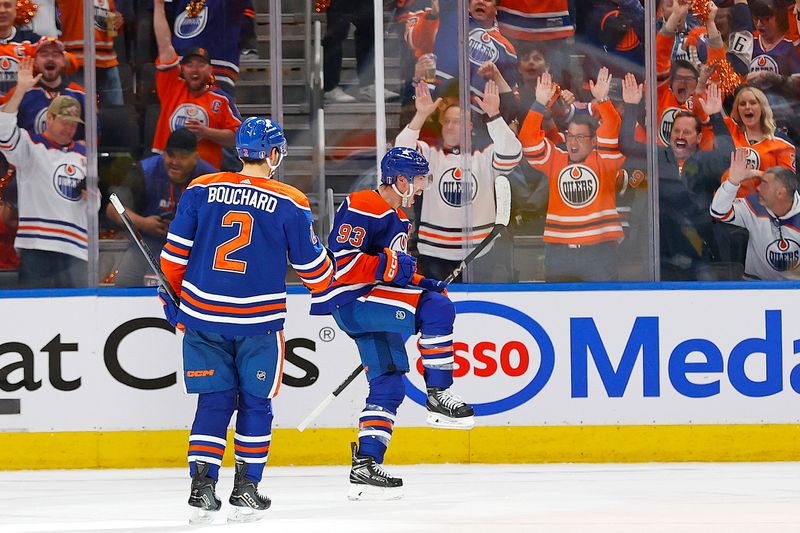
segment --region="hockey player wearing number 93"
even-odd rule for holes
[[[389,150],[381,161],[381,181],[377,190],[364,190],[350,194],[337,211],[327,245],[337,261],[334,281],[327,289],[312,294],[311,314],[332,314],[339,327],[355,341],[369,382],[369,393],[359,419],[358,445],[351,445],[350,499],[394,499],[402,496],[402,480],[387,473],[381,466],[392,435],[397,410],[406,395],[403,374],[410,370],[404,340],[420,332],[418,341],[427,389],[428,423],[436,427],[468,429],[474,425],[474,409],[450,391],[453,380],[453,327],[456,309],[445,293],[446,283],[415,274],[416,260],[407,251],[411,224],[400,207],[408,208],[430,183],[429,164],[415,149],[395,147]]]
[[[172,324],[185,329],[183,344],[184,378],[187,392],[198,394],[197,408],[189,439],[188,462],[192,479],[189,505],[193,507],[192,523],[209,523],[222,505],[214,492],[226,444],[226,431],[234,411],[238,410],[234,439],[235,476],[228,521],[250,521],[259,519],[272,502],[257,490],[268,457],[273,416],[271,399],[279,392],[284,356],[283,324],[286,313],[286,273],[289,262],[312,293],[330,286],[335,267],[314,231],[308,199],[295,187],[270,179],[287,152],[283,131],[275,121],[251,116],[241,125],[236,134],[236,150],[245,167],[239,173],[223,172],[205,175],[193,180],[182,194],[161,255],[161,268],[181,302],[179,308],[164,294],[165,313]]]

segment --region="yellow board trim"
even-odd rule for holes
[[[437,463],[662,462],[709,461],[800,461],[800,425],[650,425],[644,426],[593,426],[479,427],[470,431],[442,430],[427,428],[396,428],[386,462],[392,464]],[[185,467],[189,430],[159,431],[16,433],[0,433],[0,448],[4,460],[0,468],[10,470],[33,469]],[[275,466],[300,465],[347,465],[350,460],[348,443],[358,437],[355,429],[313,429],[301,433],[293,429],[275,429],[268,464]],[[226,453],[225,465],[232,464],[232,453]],[[232,431],[228,436],[228,447],[232,449]]]

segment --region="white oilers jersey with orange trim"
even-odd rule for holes
[[[192,181],[182,195],[161,256],[161,266],[170,283],[180,297],[180,312],[177,320],[188,328],[233,335],[255,335],[282,329],[286,311],[286,274],[289,263],[312,292],[322,290],[329,285],[334,273],[334,266],[313,230],[311,210],[304,194],[291,186],[271,179],[250,177],[228,172],[204,175]]]
[[[33,135],[17,126],[17,114],[0,112],[0,150],[10,163],[17,167],[19,222],[15,244],[15,248],[49,251],[67,254],[86,261],[88,257],[87,202],[84,193],[87,162],[83,145],[73,143],[66,147],[56,146],[40,135]]]
[[[336,272],[333,283],[325,290],[312,294],[311,314],[319,315],[330,314],[333,309],[357,299],[379,301],[400,306],[414,312],[421,290],[394,286],[376,282],[376,275],[379,259],[377,254],[387,248],[397,252],[407,253],[411,224],[402,210],[392,208],[376,190],[364,190],[350,194],[336,212],[332,231],[328,240],[328,247],[336,259]]]
[[[498,175],[506,175],[521,161],[521,143],[500,116],[499,117],[487,123],[488,132],[493,142],[482,151],[474,151],[471,160],[471,178],[467,187],[460,170],[461,158],[459,151],[439,146],[431,146],[422,141],[418,141],[419,131],[406,128],[396,137],[395,146],[415,148],[428,160],[433,178],[432,187],[423,194],[421,214],[419,222],[417,247],[420,254],[453,261],[461,261],[492,231],[496,216],[494,181]],[[467,205],[469,205],[470,221],[466,218]],[[481,254],[489,253],[490,245]],[[468,188],[470,197],[465,196]]]

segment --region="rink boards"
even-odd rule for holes
[[[798,284],[732,284],[473,285],[454,288],[450,293],[458,312],[455,330],[456,391],[476,407],[476,428],[469,432],[425,428],[424,394],[414,337],[407,344],[412,366],[387,462],[400,463],[471,462],[475,463],[800,460],[800,313],[797,302]],[[161,317],[160,305],[152,290],[7,292],[0,301],[6,311],[0,332],[0,446],[6,458],[5,468],[162,467],[184,465],[187,438],[196,399],[182,390],[181,339]],[[347,442],[356,438],[354,427],[368,388],[361,377],[302,434],[293,428],[358,364],[355,346],[328,317],[308,316],[309,296],[300,288],[289,293],[283,385],[274,403],[275,423],[269,464],[335,464],[349,461]]]

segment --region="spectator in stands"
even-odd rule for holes
[[[81,104],[81,118],[84,119],[85,99],[84,89],[77,83],[68,81],[64,73],[67,62],[65,54],[65,48],[62,42],[54,38],[44,37],[36,45],[34,51],[34,71],[42,75],[37,85],[27,92],[24,96],[18,112],[18,125],[33,134],[41,134],[46,127],[46,119],[47,109],[52,99],[62,94],[73,97]],[[81,122],[78,127],[75,137],[78,141],[86,140],[84,126]],[[13,93],[13,88],[6,96],[0,99],[0,103],[5,103]]]
[[[702,135],[700,121],[696,114],[682,109],[675,115],[669,146],[658,148],[658,186],[661,280],[682,280],[715,279],[709,264],[720,257],[719,246],[708,210],[712,197],[727,166],[728,156],[734,145],[723,120],[721,95],[718,86],[710,84],[706,98],[699,98],[698,103],[710,117],[714,135],[714,150],[701,151],[699,147]],[[631,183],[637,186],[641,184],[641,177],[646,171],[647,145],[635,140],[638,114],[643,92],[634,75],[629,73],[623,81],[623,99],[625,104],[619,146],[629,162],[638,161],[638,168],[626,168],[633,179]]]
[[[784,6],[777,0],[751,0],[749,4],[755,29],[749,79],[752,82],[756,80],[761,83],[768,81],[773,84],[780,81],[780,77],[800,75],[800,54],[787,36],[789,26],[788,13]]]
[[[0,177],[0,271],[16,271],[19,267],[19,258],[14,248],[14,243],[18,221],[16,198],[16,184],[12,172],[7,171],[4,176]],[[16,288],[16,279],[0,281],[0,288]]]
[[[706,143],[700,149],[710,149],[713,140],[708,118],[700,107],[693,105],[696,92],[701,94],[711,71],[705,68],[701,79],[701,73],[691,62],[679,60],[674,62],[670,60],[677,30],[685,24],[690,5],[688,0],[677,0],[669,17],[656,36],[656,49],[657,89],[658,99],[657,108],[660,119],[658,126],[658,141],[661,146],[665,146],[669,143],[671,127],[675,114],[682,110],[698,113],[704,128]],[[708,0],[709,18],[707,22],[708,42],[709,43],[707,65],[716,60],[724,60],[726,50],[719,31],[716,27],[715,18],[718,9],[715,3]]]
[[[800,198],[797,175],[788,168],[780,166],[771,167],[764,172],[751,168],[747,161],[748,153],[739,147],[730,157],[730,171],[727,179],[715,193],[710,209],[712,216],[723,222],[748,229],[749,234],[744,275],[745,279],[782,280],[800,280],[800,211]],[[761,179],[756,192],[744,198],[737,198],[739,185],[745,180],[757,177]]]
[[[163,248],[170,223],[174,217],[179,199],[185,189],[192,180],[202,175],[218,172],[218,169],[199,158],[197,151],[197,137],[187,129],[181,128],[170,134],[163,154],[151,156],[132,168],[124,183],[119,187],[112,187],[109,191],[117,193],[127,206],[126,210],[135,226],[142,234],[149,248],[154,251]],[[144,282],[144,275],[150,271],[148,265],[138,248],[133,243],[125,253],[120,263],[115,283],[117,287],[141,286]],[[107,216],[113,221],[121,225],[121,221],[113,206],[109,205],[106,209]]]
[[[462,113],[457,105],[442,108],[438,117],[442,127],[441,144],[433,146],[418,140],[420,129],[427,119],[442,103],[441,99],[433,101],[427,84],[419,83],[416,87],[416,115],[396,138],[395,146],[414,148],[421,153],[430,164],[433,192],[423,201],[417,224],[417,249],[419,253],[418,266],[424,276],[445,279],[467,255],[490,233],[496,217],[494,181],[499,174],[507,174],[521,160],[521,144],[500,114],[500,92],[494,81],[488,80],[485,85],[483,97],[476,100],[488,117],[487,126],[493,143],[482,150],[473,150],[471,162],[471,175],[469,179],[461,175],[460,142]],[[491,272],[499,270],[496,261],[486,261],[482,266],[480,260],[475,265],[484,281],[490,281]],[[465,218],[468,205],[470,218]],[[482,256],[490,252],[488,247]]]
[[[184,126],[198,137],[198,152],[201,158],[216,167],[220,167],[222,160],[222,147],[234,147],[235,134],[241,122],[238,112],[228,96],[222,91],[213,87],[213,75],[208,52],[203,48],[188,49],[180,60],[171,43],[171,35],[164,9],[164,0],[155,0],[153,22],[159,54],[157,64],[156,88],[161,104],[161,110],[152,146],[154,152],[161,153],[171,132]]]
[[[362,100],[374,101],[376,93],[374,77],[374,34],[373,3],[360,0],[331,0],[326,12],[327,18],[326,30],[322,41],[323,53],[324,98],[326,102],[337,103],[347,103],[356,101],[355,97],[345,92],[340,86],[343,50],[342,44],[347,37],[351,24],[355,27],[355,42],[356,64],[360,87],[358,95]],[[385,101],[399,98],[398,94],[383,88]]]
[[[207,50],[213,70],[214,79],[218,87],[225,91],[232,99],[235,95],[235,84],[238,78],[240,54],[239,45],[243,27],[249,24],[248,11],[254,17],[251,0],[207,0],[198,4],[195,0],[177,0],[169,3],[174,19],[172,35],[172,44],[178,55],[183,55],[190,50],[200,48]]]
[[[570,120],[566,135],[566,151],[555,146],[545,135],[542,125],[547,105],[556,94],[556,88],[549,73],[542,74],[536,86],[536,101],[523,124],[519,135],[526,161],[549,178],[549,198],[543,238],[545,245],[545,280],[550,281],[614,281],[618,279],[617,258],[617,246],[624,236],[616,201],[616,194],[621,185],[621,169],[624,159],[618,148],[620,117],[608,96],[611,84],[611,74],[603,67],[598,73],[597,80],[589,83],[595,106],[601,117],[599,128],[594,118],[587,114],[577,114]]]
[[[644,7],[639,0],[594,0],[589,4],[584,4],[584,9],[588,9],[587,26],[587,34],[590,43],[597,45],[606,53],[620,59],[616,60],[606,57],[600,60],[615,66],[612,72],[617,71],[623,73],[632,67],[631,63],[644,65]]]
[[[239,41],[240,58],[258,59],[259,55],[257,47],[258,47],[257,35],[256,30],[257,26],[256,13],[252,0],[248,0],[247,5],[244,11],[244,19],[242,25]]]
[[[771,167],[780,165],[796,172],[796,150],[794,145],[776,132],[776,125],[772,110],[764,93],[755,87],[745,86],[739,90],[734,100],[730,116],[725,118],[725,122],[736,147],[746,151],[746,160],[751,169],[765,171]],[[757,180],[746,180],[739,183],[738,193],[740,197],[745,197],[755,192],[758,184]]]
[[[119,62],[114,47],[114,38],[125,23],[122,14],[116,10],[115,0],[94,0],[95,59],[96,69],[96,83],[101,105],[123,105],[124,101],[118,66]],[[80,67],[76,77],[83,80],[84,52],[84,17],[83,10],[84,0],[57,0],[63,30],[62,37],[67,51],[74,55]]]
[[[0,114],[0,139],[4,140],[0,148],[10,163],[17,167],[19,223],[15,246],[20,255],[19,285],[24,288],[61,287],[82,287],[87,285],[88,215],[85,181],[86,171],[86,154],[83,145],[72,142],[82,113],[78,101],[69,96],[61,95],[52,100],[47,113],[47,128],[42,135],[31,134],[17,126],[17,111],[26,92],[36,85],[42,74],[33,75],[33,60],[25,57],[20,65],[16,90]]]
[[[674,62],[680,60],[691,62],[697,68],[707,60],[707,35],[700,21],[690,12],[676,30],[675,39],[670,58]],[[657,23],[657,30],[661,29],[671,15],[675,4],[679,0],[661,0],[659,7],[659,17]]]
[[[529,109],[535,101],[535,90],[539,78],[544,72],[548,72],[556,79],[551,70],[546,51],[537,43],[525,44],[521,45],[518,57],[519,61],[518,66],[519,80],[518,91],[519,95],[517,107],[518,111],[514,114],[519,123],[523,122]],[[562,87],[557,96],[548,106],[553,118],[558,122],[559,132],[566,128],[566,119],[575,112],[574,105],[576,98],[572,92]]]
[[[16,75],[20,62],[26,53],[24,44],[36,43],[40,38],[39,34],[24,30],[18,30],[14,25],[16,14],[16,0],[0,0],[0,96],[5,95],[16,83]]]
[[[35,7],[33,15],[23,14],[18,11],[16,19],[16,25],[21,30],[33,32],[41,36],[57,38],[61,33],[59,26],[56,4],[56,0],[36,0],[35,3],[31,2]]]
[[[504,79],[512,88],[516,86],[517,74],[517,58],[515,49],[509,40],[502,35],[497,25],[497,0],[469,0],[469,41],[466,45],[470,64],[470,88],[472,96],[481,96],[487,79],[479,70],[488,62],[494,63]],[[441,84],[449,84],[458,79],[460,59],[458,54],[465,50],[454,43],[458,43],[458,14],[456,0],[439,0],[440,26],[436,36],[434,52],[437,58],[436,75]],[[472,104],[472,111],[480,115],[484,113],[480,106]]]

